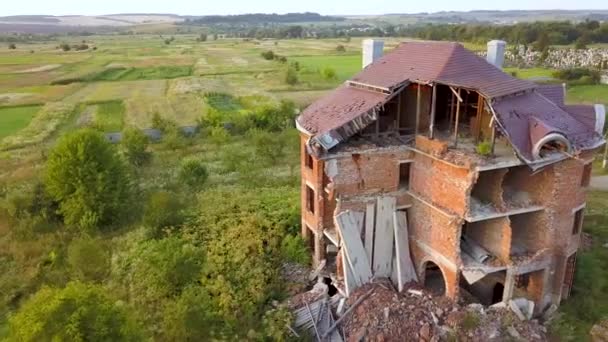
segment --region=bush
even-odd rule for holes
[[[285,82],[289,85],[294,85],[298,83],[299,81],[299,79],[297,71],[292,67],[288,67],[285,76]]]
[[[600,80],[601,76],[599,71],[586,68],[573,68],[569,69],[558,70],[552,73],[552,77],[567,81],[571,83],[582,84],[598,84]]]
[[[163,228],[174,227],[182,224],[184,219],[181,211],[183,207],[182,202],[176,194],[164,191],[160,191],[152,194],[149,197],[144,210],[143,223],[148,229],[149,234],[147,235],[151,238],[160,238],[163,234]]]
[[[197,287],[188,287],[180,296],[177,300],[168,304],[163,314],[163,325],[162,334],[165,341],[205,341],[221,339],[221,335],[218,329],[214,329],[214,325],[221,324],[221,319],[209,311],[209,304],[212,300],[205,288]]]
[[[310,259],[310,254],[305,242],[300,235],[286,235],[283,239],[281,245],[281,253],[283,257],[287,260],[305,265],[309,263]]]
[[[168,119],[161,117],[161,115],[157,112],[153,114],[152,123],[152,127],[159,130],[163,132],[165,132],[172,129],[177,128],[177,125],[172,121]]]
[[[227,131],[227,130],[222,127],[213,127],[210,132],[209,135],[209,139],[214,145],[218,146],[223,145],[229,142],[230,138],[230,134]]]
[[[124,129],[121,144],[125,157],[133,166],[141,166],[147,163],[150,159],[150,154],[147,150],[149,143],[148,137],[144,134],[141,130],[133,128],[129,128],[125,130]]]
[[[10,43],[8,47],[10,50],[13,50],[17,48],[16,45],[17,44],[11,43]]]
[[[275,53],[271,50],[267,50],[269,51],[262,52],[261,55],[264,59],[269,60],[273,60],[275,57]]]
[[[185,159],[181,164],[178,177],[182,183],[190,188],[195,189],[199,189],[206,181],[208,177],[208,172],[206,168],[203,163],[199,160],[193,159]]]
[[[109,275],[111,266],[111,254],[102,241],[84,237],[73,241],[68,246],[67,260],[72,272],[78,280],[85,281],[101,282]]]
[[[490,150],[492,149],[491,142],[485,141],[478,143],[478,145],[476,147],[476,151],[479,155],[484,156],[488,156],[490,155],[492,151]]]
[[[330,67],[326,67],[321,70],[321,74],[324,79],[331,80],[336,79],[337,75],[335,69],[334,69]]]
[[[129,206],[124,204],[130,201],[132,185],[124,163],[113,147],[102,134],[88,129],[68,134],[61,138],[51,152],[46,165],[45,187],[52,198],[59,203],[59,211],[67,225],[85,229],[118,223]]]
[[[143,340],[140,328],[131,318],[130,314],[107,295],[108,291],[99,286],[74,282],[61,289],[44,287],[40,290],[22,306],[18,312],[9,320],[9,340],[20,341],[138,341]]]
[[[71,46],[70,45],[66,43],[63,43],[59,45],[59,48],[65,52],[66,52],[71,50]]]
[[[341,44],[337,46],[336,49],[337,52],[344,52],[346,51],[346,47],[345,49],[344,45],[341,45]]]

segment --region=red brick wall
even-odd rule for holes
[[[337,196],[348,196],[369,194],[373,194],[396,191],[399,185],[399,160],[404,160],[411,159],[412,152],[407,151],[394,151],[389,152],[382,152],[355,154],[337,157],[327,161],[326,163],[334,190]],[[331,174],[334,169],[338,174]]]
[[[510,222],[507,217],[503,217],[503,218],[481,221],[473,223],[468,223],[466,227],[466,234],[502,261],[507,263],[509,260],[511,245],[511,231]]]
[[[439,207],[445,208],[463,217],[468,207],[469,196],[474,180],[475,174],[468,169],[458,168],[421,154],[416,154],[414,163],[411,168],[411,172],[410,189]]]

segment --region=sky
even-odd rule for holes
[[[18,1],[2,0],[3,4],[0,7],[0,16],[32,14],[61,15],[77,14],[86,15],[96,15],[120,13],[169,13],[185,15],[192,15],[301,12],[307,11],[330,15],[404,13],[432,12],[453,10],[462,11],[474,10],[551,9],[608,9],[608,0],[519,0],[499,1],[477,0],[432,0],[428,1],[396,0],[314,0],[299,1],[295,0],[182,0],[95,0],[91,1],[81,0],[22,0]]]

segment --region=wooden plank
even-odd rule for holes
[[[335,216],[336,225],[340,232],[343,250],[354,277],[354,281],[357,286],[367,283],[371,280],[372,276],[371,267],[367,257],[367,255],[360,236],[361,229],[357,227],[357,222],[363,223],[363,214],[349,211],[345,211]]]
[[[358,229],[360,239],[361,238],[364,231],[364,213],[358,212],[351,212],[355,220],[355,225]]]
[[[376,213],[376,225],[374,243],[373,270],[375,277],[390,277],[392,266],[393,242],[394,238],[393,225],[393,212],[395,211],[396,201],[394,197],[379,197],[378,199]]]
[[[375,217],[375,203],[368,203],[366,208],[365,221],[365,235],[364,240],[366,253],[368,257],[369,264],[373,263],[373,247],[374,239]]]
[[[411,281],[417,281],[416,272],[411,259],[409,247],[409,240],[407,224],[407,216],[405,212],[401,211],[395,211],[393,220],[394,224],[395,245],[397,273],[398,286],[398,290],[402,291],[405,284]]]

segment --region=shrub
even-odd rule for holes
[[[271,50],[267,50],[269,51],[262,52],[261,55],[264,59],[269,60],[273,60],[275,57],[275,53]]]
[[[131,196],[131,181],[123,161],[103,135],[97,132],[87,129],[68,134],[61,138],[51,152],[47,162],[46,169],[45,186],[50,196],[59,203],[59,211],[62,215],[66,224],[83,229],[88,229],[101,225],[105,225],[118,222],[128,207],[124,203],[128,203]]]
[[[147,235],[151,238],[160,238],[163,233],[163,228],[174,227],[182,224],[184,219],[181,211],[183,206],[182,202],[176,194],[164,191],[160,191],[152,194],[149,197],[144,210],[143,222],[148,229],[149,234]]]
[[[213,127],[210,132],[209,136],[209,140],[215,145],[218,146],[223,145],[229,142],[230,138],[230,136],[226,129],[222,127]]]
[[[257,157],[265,161],[272,166],[277,165],[278,162],[284,155],[283,145],[280,140],[280,136],[276,134],[266,131],[258,130],[254,130],[250,132],[250,133],[256,153]]]
[[[133,128],[129,128],[125,130],[124,129],[121,144],[125,157],[133,166],[141,166],[147,163],[150,159],[150,154],[147,150],[149,143],[148,137],[144,134],[141,130]]]
[[[71,46],[70,45],[66,43],[63,43],[59,45],[59,48],[64,51],[66,52],[71,50]]]
[[[285,78],[285,82],[289,85],[294,85],[298,83],[299,81],[299,79],[297,71],[292,67],[288,67],[286,71]]]
[[[211,312],[209,305],[212,299],[206,289],[197,286],[187,288],[176,301],[169,303],[165,309],[163,315],[163,325],[162,334],[165,341],[207,341],[217,339],[221,340],[221,336],[217,330],[213,326],[221,323],[221,319]]]
[[[326,67],[321,70],[321,74],[324,79],[331,80],[336,79],[337,75],[335,69],[334,69],[330,67]]]
[[[185,159],[181,164],[179,172],[179,178],[182,183],[191,188],[198,189],[204,184],[208,177],[208,172],[206,168],[203,163],[199,160],[193,159]]]
[[[67,257],[68,263],[76,278],[82,281],[90,281],[99,282],[103,280],[109,275],[111,264],[111,254],[103,242],[95,239],[85,237],[72,241],[68,248]]]
[[[174,128],[177,128],[177,125],[172,121],[168,119],[161,117],[161,115],[157,112],[156,111],[153,115],[152,120],[152,127],[164,132]]]
[[[490,150],[492,149],[491,142],[487,141],[481,141],[476,147],[476,151],[479,155],[484,156],[488,156],[490,155],[492,151]]]
[[[298,263],[303,264],[307,264],[310,260],[310,256],[309,251],[304,240],[298,235],[286,235],[283,239],[281,245],[281,253],[284,258],[289,261]]]
[[[11,43],[10,43],[8,47],[10,50],[13,50],[17,48],[16,45],[17,44]]]
[[[99,286],[74,282],[61,289],[44,287],[25,303],[20,309],[9,321],[9,340],[22,341],[138,341],[143,340],[139,326],[130,318],[130,314],[107,295],[108,291]]]
[[[344,52],[346,51],[346,47],[345,49],[344,45],[341,45],[341,44],[337,46],[336,49],[337,52]]]

